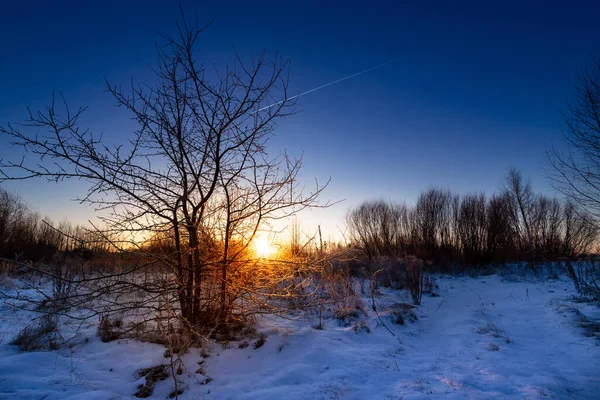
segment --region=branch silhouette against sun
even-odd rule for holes
[[[255,256],[266,256],[266,247],[257,255],[250,247],[257,234],[275,220],[284,219],[305,208],[330,206],[329,202],[319,204],[319,197],[328,184],[316,185],[309,193],[297,178],[303,162],[283,152],[273,155],[268,149],[267,141],[274,133],[277,121],[294,114],[295,102],[288,94],[290,63],[276,54],[270,59],[265,52],[246,60],[236,52],[230,67],[209,73],[197,56],[197,40],[206,27],[188,23],[184,17],[177,25],[177,37],[164,37],[165,43],[156,46],[159,61],[153,70],[155,81],[148,84],[131,83],[127,89],[106,81],[107,90],[120,108],[126,110],[137,124],[137,129],[129,134],[127,144],[109,145],[99,136],[79,125],[85,106],[73,112],[62,94],[42,111],[29,111],[29,119],[23,123],[6,125],[0,128],[25,155],[20,161],[1,160],[0,165],[0,182],[36,178],[58,181],[75,178],[88,182],[88,191],[76,200],[93,205],[98,211],[104,211],[102,232],[111,238],[115,250],[144,249],[137,239],[142,235],[167,243],[171,253],[159,256],[148,251],[135,265],[136,271],[143,264],[158,264],[169,273],[162,278],[167,286],[120,281],[161,292],[175,290],[181,320],[189,327],[200,328],[210,323],[227,323],[241,292],[236,281],[248,265],[256,266]],[[254,279],[244,278],[247,285]]]

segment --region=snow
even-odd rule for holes
[[[347,326],[332,318],[324,319],[324,330],[315,329],[319,319],[316,315],[290,316],[286,319],[271,316],[259,319],[258,330],[266,335],[265,345],[255,349],[256,338],[250,339],[247,347],[239,348],[242,342],[212,343],[208,348],[209,358],[201,357],[199,349],[194,349],[184,356],[184,374],[177,377],[184,392],[179,399],[465,399],[505,398],[510,399],[600,399],[600,343],[597,337],[587,336],[578,322],[582,314],[589,320],[600,321],[600,312],[594,304],[573,302],[574,289],[568,280],[508,281],[497,275],[476,278],[447,276],[437,278],[439,297],[424,297],[422,305],[414,309],[418,320],[400,325],[392,324],[390,312],[397,303],[411,303],[406,292],[381,288],[376,300],[381,319],[395,336],[380,324],[366,297],[369,312]],[[95,322],[81,326],[73,321],[62,326],[63,334],[78,332],[71,345],[52,352],[23,353],[8,343],[32,316],[0,304],[0,399],[131,399],[144,378],[137,379],[135,373],[138,369],[168,363],[162,346],[130,340],[104,343],[96,336]],[[152,398],[166,398],[174,389],[174,381],[170,378],[157,383]],[[197,373],[200,362],[205,376]],[[360,327],[362,318],[369,331]],[[207,376],[212,379],[204,385]]]

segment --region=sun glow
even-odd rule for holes
[[[253,241],[253,247],[255,252],[258,256],[262,258],[266,258],[275,253],[276,251],[275,247],[271,244],[268,238],[262,237],[256,237]]]

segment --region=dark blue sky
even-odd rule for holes
[[[333,235],[347,209],[364,199],[376,197],[413,201],[420,190],[436,185],[462,192],[485,190],[489,194],[499,187],[509,166],[519,167],[539,190],[548,191],[550,185],[544,174],[545,147],[560,141],[561,108],[570,94],[578,69],[600,53],[600,6],[590,2],[503,2],[502,6],[479,2],[337,2],[183,1],[187,14],[197,14],[201,22],[215,21],[202,37],[198,54],[208,62],[222,66],[231,59],[233,46],[243,55],[263,50],[276,51],[292,60],[292,91],[302,92],[397,57],[401,59],[376,70],[302,97],[299,103],[301,113],[281,122],[272,146],[305,156],[302,176],[309,185],[314,177],[333,180],[325,198],[347,200],[331,209],[308,213],[306,225],[322,222]],[[148,65],[155,62],[154,43],[160,33],[172,33],[179,14],[177,3],[168,1],[12,1],[0,3],[0,124],[24,118],[26,105],[36,109],[47,103],[53,89],[62,91],[72,105],[90,105],[85,122],[95,131],[105,133],[105,141],[117,140],[133,129],[127,115],[114,108],[112,98],[103,92],[104,76],[114,83],[127,83],[131,75],[141,82],[151,79]],[[77,182],[43,185],[32,183],[9,184],[39,211],[57,219],[68,217],[77,220],[86,216],[85,209],[64,202],[83,190]],[[1,138],[0,158],[9,156],[12,151]]]

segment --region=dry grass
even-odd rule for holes
[[[491,321],[487,320],[486,324],[478,328],[476,332],[483,335],[487,335],[493,337],[491,338],[499,339],[508,345],[512,341],[506,336],[505,332]],[[489,342],[487,348],[490,351],[499,351],[500,347],[497,343]]]
[[[493,322],[488,320],[486,324],[487,325],[482,326],[477,329],[477,333],[482,334],[486,334],[491,336],[495,338],[501,338],[505,337],[505,334],[503,330],[496,326]]]
[[[56,317],[50,315],[46,315],[31,324],[26,326],[13,340],[10,344],[18,346],[21,351],[42,351],[55,350],[59,348],[62,338],[58,330],[58,325]]]
[[[415,305],[420,305],[424,286],[424,281],[423,264],[422,260],[415,257],[407,257],[405,268],[406,272],[406,284]]]
[[[403,325],[406,321],[413,322],[419,320],[414,311],[415,306],[405,303],[397,303],[391,307],[391,314],[392,322],[396,324]]]

